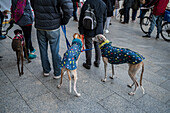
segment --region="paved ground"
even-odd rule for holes
[[[129,77],[127,72],[128,68],[127,64],[117,65],[115,67],[116,74],[114,80],[109,80],[105,83],[102,83],[101,80],[104,76],[104,67],[102,61],[99,68],[97,68],[92,65],[91,69],[87,70],[81,66],[85,59],[85,55],[83,52],[81,55],[78,66],[78,77],[77,90],[81,93],[81,97],[76,97],[73,91],[70,95],[68,84],[68,78],[66,74],[64,77],[63,85],[61,89],[57,89],[57,84],[58,86],[60,80],[56,80],[52,79],[53,75],[53,71],[50,72],[50,77],[43,77],[41,64],[39,50],[36,37],[36,31],[33,27],[32,38],[33,44],[36,50],[37,58],[30,63],[24,62],[24,76],[19,77],[17,69],[16,57],[11,47],[11,40],[8,38],[4,40],[0,40],[0,56],[3,56],[3,58],[0,62],[0,113],[54,113],[58,112],[67,113],[92,113],[90,112],[99,113],[170,113],[170,44],[166,42],[161,38],[159,40],[155,40],[156,33],[154,32],[151,39],[149,40],[141,37],[143,34],[140,29],[138,23],[132,23],[123,25],[118,22],[118,20],[112,19],[112,24],[110,27],[110,33],[106,35],[109,40],[113,42],[112,45],[124,47],[137,51],[147,58],[144,60],[145,66],[145,70],[143,78],[143,85],[146,91],[144,95],[142,94],[142,90],[139,88],[135,96],[129,96],[128,93],[133,90],[125,86],[132,82]],[[67,27],[67,35],[69,40],[71,42],[73,33],[78,32],[77,27],[79,25],[71,20]],[[66,45],[64,37],[61,31],[60,51],[61,57],[66,50]],[[109,64],[108,75],[111,75],[111,67]],[[12,29],[9,34],[13,36]],[[136,78],[139,80],[139,73]],[[15,26],[14,29],[18,28],[18,26]],[[94,50],[93,52],[93,58],[94,56]]]

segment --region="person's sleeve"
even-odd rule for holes
[[[103,16],[99,16],[97,19],[97,23],[96,34],[103,34],[104,25],[107,17],[107,11],[105,3],[102,8],[103,11],[102,12]]]
[[[78,29],[80,34],[84,34],[83,23],[83,19],[85,11],[86,3],[87,2],[85,2],[81,10],[80,17],[79,18],[79,22]]]
[[[63,12],[61,21],[61,25],[65,25],[70,21],[68,20],[72,17],[73,11],[73,4],[71,0],[60,0],[60,3],[59,3],[61,7],[62,12]]]

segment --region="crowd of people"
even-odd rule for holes
[[[13,20],[16,24],[20,26],[24,34],[27,50],[26,50],[30,59],[36,58],[35,51],[36,51],[33,46],[32,43],[31,31],[33,22],[35,22],[35,27],[37,31],[37,38],[40,52],[42,68],[43,68],[43,76],[49,76],[50,74],[51,68],[48,56],[48,43],[50,46],[52,56],[52,60],[54,72],[54,79],[57,79],[61,77],[61,69],[60,65],[61,61],[61,57],[59,53],[60,43],[59,45],[60,39],[60,26],[68,24],[69,21],[72,16],[74,21],[78,22],[78,29],[81,35],[84,35],[86,49],[92,48],[93,43],[95,50],[95,55],[94,66],[99,67],[101,55],[101,51],[100,51],[98,42],[92,42],[92,38],[98,34],[109,33],[109,27],[111,19],[119,8],[123,8],[124,16],[124,20],[121,24],[129,24],[130,15],[130,9],[132,9],[132,22],[135,22],[137,14],[137,12],[141,6],[149,7],[149,6],[153,5],[153,20],[150,26],[148,34],[143,37],[150,37],[154,27],[156,25],[156,21],[158,21],[157,29],[157,34],[156,38],[159,38],[160,28],[161,21],[169,0],[124,0],[122,7],[119,3],[120,0],[86,0],[83,4],[79,18],[78,19],[77,12],[77,6],[81,6],[80,0],[37,0],[39,1],[33,0],[12,0],[12,5],[11,10],[12,16],[11,20]],[[96,29],[90,30],[83,28],[83,20],[84,16],[89,4],[94,11],[96,17],[97,25]],[[82,64],[86,69],[90,69],[92,64],[92,51],[85,51],[86,61]],[[2,24],[4,15],[3,12],[0,12],[0,16],[1,16],[0,20],[1,24],[0,34],[0,38],[6,38],[2,34]],[[142,19],[148,10],[141,10],[139,17]],[[33,17],[32,8],[34,12],[34,16]]]

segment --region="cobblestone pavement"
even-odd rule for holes
[[[127,94],[133,90],[128,88],[126,84],[133,83],[128,75],[128,68],[127,64],[117,65],[115,67],[115,75],[113,80],[108,79],[108,81],[104,83],[100,81],[104,76],[104,68],[102,60],[99,68],[97,68],[92,65],[90,70],[86,70],[82,65],[85,60],[85,53],[82,53],[78,65],[78,75],[77,90],[81,93],[81,97],[76,97],[74,91],[70,94],[69,91],[69,84],[67,75],[64,76],[63,85],[60,90],[55,87],[59,84],[60,80],[53,80],[53,71],[51,71],[49,77],[43,77],[39,51],[36,35],[36,31],[34,27],[31,34],[34,48],[35,46],[37,58],[33,59],[31,63],[24,62],[24,75],[19,78],[17,67],[16,57],[11,47],[11,39],[8,38],[0,41],[0,56],[3,56],[0,62],[0,113],[70,113],[138,113],[170,113],[170,44],[161,38],[158,40],[154,40],[156,35],[155,30],[150,40],[141,37],[143,34],[139,26],[138,21],[135,23],[130,22],[129,24],[120,24],[119,21],[113,18],[112,20],[112,24],[109,29],[110,33],[106,34],[107,38],[111,41],[114,46],[129,48],[142,54],[146,59],[144,60],[145,68],[143,79],[143,85],[145,89],[145,94],[142,94],[142,90],[139,88],[134,96],[130,96]],[[78,24],[71,19],[67,27],[67,35],[70,42],[72,39],[72,35],[76,32],[78,32]],[[61,57],[66,50],[66,45],[64,36],[62,31],[61,31],[60,51]],[[111,75],[111,65],[108,65],[108,75]],[[15,35],[11,32],[19,26],[15,26],[9,33],[10,36]],[[136,79],[139,80],[139,72]],[[93,51],[93,60],[94,58],[94,49]],[[51,53],[50,55],[50,61],[51,59]]]

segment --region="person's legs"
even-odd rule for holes
[[[162,19],[162,15],[160,16],[158,16],[157,23],[157,34],[156,38],[159,38],[159,35],[161,31]]]
[[[90,50],[85,52],[86,56],[86,64],[90,66],[91,66],[91,65],[92,51]],[[92,47],[92,37],[85,37],[85,45],[86,49],[91,49]]]
[[[0,39],[5,39],[7,37],[3,35],[2,34],[2,25],[4,18],[4,16],[2,12],[0,10]]]
[[[101,51],[99,47],[99,43],[94,41],[95,55],[95,62],[94,63],[99,66],[100,62],[101,55]]]
[[[108,33],[109,33],[108,28],[109,30],[109,26],[111,19],[111,17],[107,17],[106,22],[105,32]]]
[[[52,59],[54,72],[54,76],[60,76],[61,72],[61,66],[60,68],[61,64],[61,56],[59,54],[59,50],[60,36],[60,29],[58,29],[54,31],[47,31],[47,35],[46,35],[49,41],[51,51],[52,55]]]
[[[158,16],[153,15],[152,17],[152,21],[149,28],[148,35],[150,36],[153,31],[156,24],[156,19],[157,21]]]
[[[75,21],[79,20],[77,18],[77,6],[76,2],[73,2],[73,16]]]
[[[128,23],[129,21],[129,12],[130,8],[124,7],[124,22],[122,23]]]
[[[49,73],[51,70],[50,63],[48,57],[48,39],[46,37],[46,31],[38,30],[37,31],[37,38],[39,46],[40,53],[42,66],[43,68],[43,72],[45,73]]]
[[[28,26],[20,26],[23,32],[24,38],[25,38],[26,50],[24,48],[24,57],[26,57],[26,52],[28,57],[29,55],[29,50],[28,52],[29,48],[29,39]]]
[[[153,31],[156,24],[156,23],[158,16],[153,15],[152,18],[152,19],[148,32],[149,33],[145,35],[142,37],[146,37],[150,38],[151,34]]]
[[[137,10],[133,9],[132,12],[132,21],[135,21],[136,20]]]

